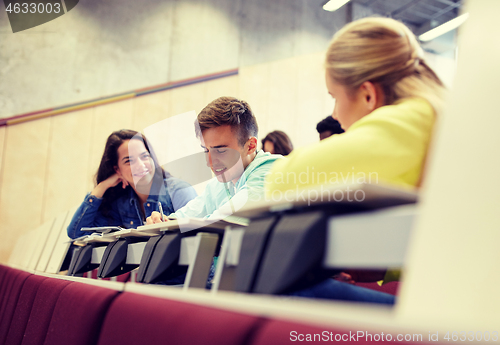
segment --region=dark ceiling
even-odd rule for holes
[[[446,22],[458,16],[463,0],[352,0],[352,2],[370,8],[373,12],[402,21],[414,30],[417,35],[431,28]]]

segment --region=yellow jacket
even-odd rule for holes
[[[332,136],[318,143],[294,151],[285,158],[276,161],[266,180],[267,195],[276,190],[283,191],[298,188],[310,187],[334,183],[372,183],[385,182],[407,187],[416,186],[419,182],[435,120],[435,113],[432,107],[426,100],[419,98],[407,98],[396,102],[395,104],[381,107],[354,123],[345,133]]]
[[[285,158],[276,161],[266,180],[266,191],[268,195],[277,190],[283,192],[297,187],[304,188],[333,183],[359,183],[363,182],[376,183],[380,181],[408,187],[415,187],[419,183],[435,119],[435,113],[432,107],[426,100],[419,98],[407,98],[399,101],[392,105],[380,107],[355,123],[343,134],[332,136],[314,145],[295,150]],[[399,270],[389,269],[383,281],[399,280]]]

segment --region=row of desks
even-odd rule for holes
[[[252,219],[248,227],[224,221],[211,221],[196,219],[182,219],[151,226],[145,226],[102,235],[93,235],[75,242],[78,246],[74,253],[87,251],[87,263],[75,271],[76,253],[68,274],[75,274],[98,267],[103,277],[116,275],[138,267],[139,282],[153,282],[161,272],[154,271],[184,267],[187,273],[184,288],[196,287],[204,288],[214,255],[218,257],[217,269],[213,283],[213,291],[228,290],[248,292],[277,293],[292,286],[293,280],[299,279],[312,270],[327,272],[344,268],[384,269],[388,267],[403,267],[412,227],[417,214],[416,197],[412,194],[391,191],[379,186],[361,185],[357,190],[363,190],[365,200],[353,206],[335,202],[321,202],[304,205],[300,202],[262,205],[245,210],[239,214]],[[66,228],[74,209],[22,237],[11,257],[10,265],[39,272],[56,273],[64,269],[65,258],[72,247],[66,233]],[[114,261],[115,267],[103,267]],[[167,261],[166,267],[157,267]]]

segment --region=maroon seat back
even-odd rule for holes
[[[2,270],[2,276],[0,279],[0,318],[1,320],[1,315],[7,299],[10,293],[11,288],[12,290],[12,285],[15,280],[15,276],[21,271],[13,269],[9,269],[7,270]]]
[[[2,310],[0,314],[0,344],[5,344],[5,339],[10,328],[14,313],[16,309],[22,289],[27,278],[31,276],[31,274],[23,271],[17,270],[17,274],[14,279],[11,288],[2,300]]]
[[[24,334],[22,345],[40,345],[44,343],[55,306],[60,295],[64,288],[73,283],[74,282],[58,279],[48,278],[41,283],[34,300],[33,305]]]
[[[12,274],[14,270],[14,269],[11,268],[6,266],[0,266],[0,301],[3,300],[7,287],[8,283],[12,280]]]
[[[105,319],[98,345],[162,344],[188,344],[192,345],[201,344],[207,345],[216,344],[244,344],[246,339],[252,335],[255,329],[262,322],[262,318],[182,302],[125,292],[118,296],[113,302]]]
[[[7,335],[5,342],[6,345],[21,345],[31,312],[33,304],[39,288],[42,282],[49,278],[35,275],[30,275],[25,281],[20,294]]]
[[[119,293],[118,291],[81,283],[74,282],[63,289],[57,301],[47,333],[45,341],[45,345],[89,345],[96,344],[99,336],[104,318],[111,303]]]
[[[10,267],[9,266],[5,266],[0,264],[0,289],[3,281],[3,278],[4,274],[10,270]]]

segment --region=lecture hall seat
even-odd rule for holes
[[[14,270],[18,272],[17,273],[11,287],[10,291],[0,299],[2,302],[2,309],[0,313],[0,344],[5,344],[5,339],[10,328],[16,308],[18,304],[22,289],[26,281],[31,274],[24,271],[18,270]]]
[[[93,345],[97,343],[103,322],[108,309],[113,300],[119,295],[118,291],[84,283],[74,282],[63,289],[56,303],[48,329],[44,345]]]
[[[73,282],[59,279],[48,278],[41,283],[36,295],[23,338],[22,345],[37,345],[44,344],[45,339],[55,306],[62,292],[68,285],[73,284]]]
[[[0,326],[1,324],[1,320],[3,315],[3,311],[6,305],[6,300],[5,296],[8,296],[10,293],[11,288],[12,290],[12,285],[15,280],[13,277],[14,276],[16,272],[9,268],[6,268],[0,267]]]
[[[5,294],[8,284],[11,280],[11,275],[13,271],[13,269],[7,266],[0,266],[1,267],[0,274],[0,299],[1,297],[2,299]]]
[[[20,294],[12,319],[11,324],[6,337],[5,342],[6,345],[18,345],[22,343],[23,338],[36,296],[41,283],[49,278],[46,277],[34,275],[30,275],[25,281]]]
[[[259,317],[166,299],[142,295],[129,292],[124,292],[113,301],[104,321],[98,345],[162,344],[167,343],[174,344],[233,345],[244,345],[247,340],[262,323],[263,319]]]

